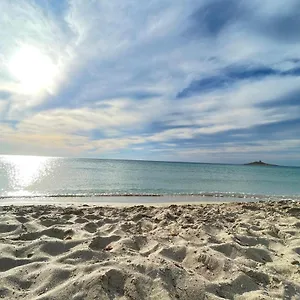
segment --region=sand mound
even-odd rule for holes
[[[209,299],[300,299],[300,204],[291,202],[202,205],[172,205],[168,207],[154,207],[136,206],[123,208],[82,206],[78,207],[38,206],[8,206],[0,208],[0,299],[35,299],[46,300],[71,299],[75,300],[92,299],[118,299],[122,300],[137,299],[186,299],[190,300]]]

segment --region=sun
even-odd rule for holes
[[[26,93],[33,94],[39,92],[43,90],[50,90],[53,85],[54,80],[57,74],[57,66],[53,63],[49,57],[41,52],[38,48],[30,46],[22,46],[14,55],[9,63],[9,69],[14,78],[18,81],[21,86],[22,91]]]

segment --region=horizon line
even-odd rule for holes
[[[99,158],[93,157],[65,156],[59,156],[43,155],[21,154],[0,154],[0,157],[5,156],[24,156],[39,157],[52,158],[73,159],[80,159],[101,160],[106,160],[127,161],[132,161],[151,162],[172,163],[180,163],[199,164],[203,164],[224,165],[231,165],[242,166],[246,165],[250,163],[259,161],[259,160],[242,163],[235,163],[223,162],[225,163],[217,162],[212,162],[190,161],[185,161],[163,160],[149,160],[145,159],[115,158]],[[282,165],[267,163],[274,167],[292,167],[299,168],[300,166],[294,165]]]

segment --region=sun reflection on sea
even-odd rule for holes
[[[30,187],[46,176],[50,169],[52,164],[53,158],[46,157],[32,156],[7,156],[1,158],[6,167],[8,174],[9,185],[14,191],[12,196],[25,195],[31,196]]]

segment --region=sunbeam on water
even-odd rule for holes
[[[60,198],[62,202],[87,197],[99,197],[104,197],[111,196],[115,197],[126,196],[198,196],[222,199],[230,197],[237,199],[268,199],[276,197],[282,200],[282,196],[292,199],[299,199],[300,195],[299,181],[300,177],[300,168],[286,167],[258,167],[254,166],[182,163],[138,161],[89,159],[79,158],[61,158],[22,156],[0,156],[0,196],[2,204],[8,198],[28,198],[32,197],[38,198]]]
[[[20,196],[18,195],[27,196],[34,195],[34,193],[30,191],[32,186],[48,175],[53,166],[55,159],[46,157],[30,156],[4,156],[2,159],[3,166],[7,173],[7,184],[11,191],[10,195],[13,196]]]

